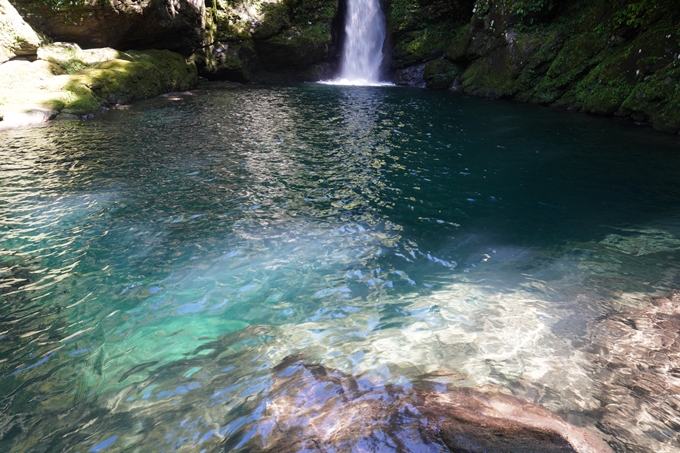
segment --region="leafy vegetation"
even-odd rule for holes
[[[529,19],[533,24],[534,18],[531,16],[535,16],[552,11],[555,7],[554,0],[516,0],[511,3],[510,8],[511,13],[523,19]]]
[[[35,8],[46,6],[55,11],[70,9],[76,7],[82,6],[87,4],[87,0],[36,0],[31,6]]]

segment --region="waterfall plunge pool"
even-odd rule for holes
[[[603,321],[623,311],[651,307],[650,298],[680,287],[680,141],[672,137],[606,120],[530,106],[404,88],[308,86],[203,91],[153,99],[85,121],[67,121],[3,133],[0,166],[0,449],[7,452],[258,451],[274,436],[271,421],[278,395],[294,391],[278,384],[275,367],[293,354],[347,378],[379,400],[396,387],[407,389],[425,378],[434,392],[454,388],[489,389],[537,404],[608,441],[618,451],[678,451],[678,405],[656,402],[638,387],[610,379],[596,357],[615,357],[618,351],[596,344]],[[393,430],[345,439],[337,451],[447,451],[393,422]],[[323,384],[298,397],[295,407],[309,410],[290,426],[310,426],[338,394],[334,386]],[[635,362],[640,367],[659,367],[651,353]],[[300,445],[279,451],[306,451]]]

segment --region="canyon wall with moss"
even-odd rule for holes
[[[680,0],[607,0],[564,2],[552,0],[482,0],[474,2],[461,0],[393,0],[387,12],[392,34],[393,50],[392,68],[395,83],[421,86],[495,98],[506,98],[592,113],[597,115],[622,117],[651,125],[658,130],[674,134],[680,132]]]
[[[201,75],[211,80],[228,80],[247,83],[309,81],[331,76],[336,69],[342,29],[343,11],[338,0],[73,0],[11,0],[26,21],[55,41],[76,43],[83,48],[109,47],[124,50],[164,49],[177,52],[197,63]]]
[[[312,81],[333,77],[339,60],[339,48],[342,35],[344,13],[338,0],[277,0],[271,1],[229,0],[208,0],[206,37],[204,46],[197,50],[193,57],[199,66],[201,75],[212,80],[228,80],[246,83],[251,82],[266,83]]]
[[[388,38],[384,44],[385,78],[401,85],[420,86],[494,98],[505,98],[603,115],[622,117],[674,135],[680,131],[680,0],[604,0],[561,2],[554,0],[382,0],[388,23]],[[346,0],[11,0],[26,21],[47,40],[73,42],[84,48],[111,47],[119,50],[166,49],[179,53],[197,67],[198,73],[206,79],[253,83],[288,83],[332,78],[338,71],[344,32]],[[40,43],[7,37],[6,58],[25,58]]]

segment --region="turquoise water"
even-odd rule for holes
[[[103,114],[92,120],[62,122],[0,134],[0,451],[227,451],[245,445],[266,413],[273,386],[272,368],[292,353],[378,385],[408,382],[426,373],[456,372],[455,386],[498,386],[553,410],[573,423],[596,430],[597,378],[588,375],[579,352],[591,324],[617,309],[648,305],[648,298],[680,287],[680,140],[614,121],[530,106],[392,87],[307,86],[200,91],[163,97]],[[677,434],[658,419],[635,440],[659,451],[678,449]]]

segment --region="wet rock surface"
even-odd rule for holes
[[[669,442],[667,451],[677,451],[680,447],[678,436],[680,424],[680,292],[676,291],[663,297],[654,298],[649,306],[635,309],[626,309],[605,319],[593,326],[590,336],[591,343],[585,348],[587,356],[591,363],[593,376],[600,384],[599,395],[602,405],[601,429],[613,436],[618,451],[639,453],[659,450],[657,445],[651,443],[640,445],[640,439],[649,438]]]
[[[440,376],[426,376],[414,384],[374,385],[368,378],[350,376],[335,370],[307,363],[302,355],[288,357],[274,369],[275,377],[270,399],[263,418],[248,428],[245,437],[232,437],[224,443],[225,450],[238,449],[273,452],[324,451],[379,451],[386,448],[397,451],[424,452],[532,452],[543,451],[593,453],[611,452],[610,447],[593,433],[569,424],[558,416],[538,406],[497,391],[478,391],[467,388],[434,389]]]

